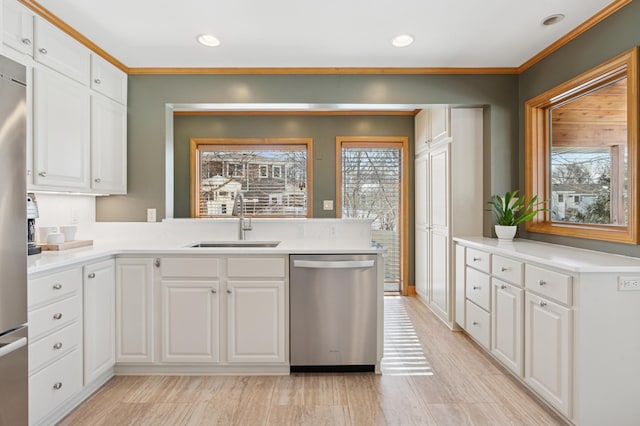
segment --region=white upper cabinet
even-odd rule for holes
[[[416,156],[428,148],[429,145],[441,142],[450,141],[452,137],[451,122],[451,110],[449,106],[434,106],[423,110],[416,114],[414,124],[415,138],[414,142],[415,146],[415,152]]]
[[[33,56],[34,46],[34,14],[27,8],[15,0],[4,0],[3,5],[3,17],[2,21],[3,25],[3,43],[21,53],[31,56]]]
[[[53,25],[36,15],[35,22],[35,38],[36,42],[35,46],[34,57],[38,62],[48,66],[57,71],[85,85],[89,86],[90,70],[90,50]]]
[[[34,162],[35,168],[34,185],[51,189],[64,189],[87,190],[89,186],[90,169],[89,165],[90,155],[90,95],[87,89],[60,74],[43,67],[38,67],[35,71],[34,110]]]
[[[91,188],[97,192],[115,194],[125,194],[127,190],[127,150],[126,127],[126,107],[109,99],[97,94],[92,94],[91,100]]]
[[[414,127],[415,137],[414,141],[415,147],[415,155],[417,156],[427,148],[428,142],[428,130],[429,111],[425,109],[420,111],[415,117],[414,122]]]
[[[125,105],[127,101],[127,75],[123,72],[101,57],[95,54],[91,54],[91,88],[96,91],[101,93],[119,103]]]

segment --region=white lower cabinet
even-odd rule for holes
[[[239,363],[285,362],[285,282],[281,281],[229,281],[227,285],[228,339],[228,362]]]
[[[161,285],[161,339],[162,345],[161,362],[218,362],[219,297],[218,293],[219,285],[218,281],[208,281],[162,280]]]
[[[506,366],[522,378],[523,371],[523,290],[496,278],[492,278],[492,310],[491,314],[492,330],[491,352],[497,358]]]
[[[113,369],[115,362],[115,261],[111,259],[106,261],[84,266],[84,286],[83,290],[84,308],[84,386],[97,379],[104,373]]]
[[[154,330],[153,326],[154,316],[154,259],[148,258],[117,258],[116,263],[116,337],[115,341],[116,351],[116,363],[150,363],[154,361]]]
[[[567,416],[571,416],[571,367],[572,313],[570,309],[527,291],[526,297],[525,316],[525,381],[537,392],[561,412]]]

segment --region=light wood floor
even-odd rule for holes
[[[383,375],[369,373],[335,374],[295,374],[288,376],[229,377],[225,376],[120,376],[114,378],[62,421],[61,425],[365,425],[553,425],[565,423],[538,401],[462,333],[450,331],[416,298],[388,297],[385,301],[385,356],[382,366]]]

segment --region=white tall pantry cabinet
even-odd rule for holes
[[[458,235],[482,235],[482,183],[483,179],[482,164],[482,108],[466,108],[452,109],[446,105],[422,110],[415,118],[415,287],[417,295],[444,321],[452,327],[454,320],[452,271],[453,265],[452,238]]]

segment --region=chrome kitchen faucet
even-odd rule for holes
[[[244,197],[242,193],[237,193],[235,197],[234,206],[232,212],[234,216],[239,216],[239,240],[245,240],[245,232],[253,230],[252,229],[251,217],[247,225],[244,215]]]

